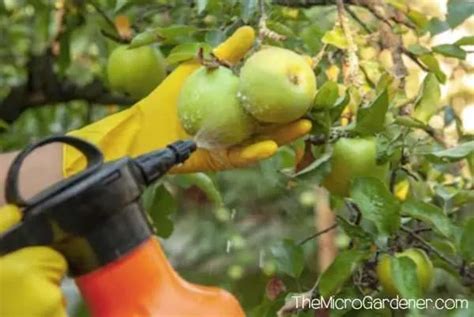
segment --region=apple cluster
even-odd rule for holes
[[[194,136],[200,147],[209,148],[227,147],[242,142],[254,134],[260,127],[273,124],[282,124],[290,122],[302,117],[312,105],[316,92],[316,79],[312,69],[305,58],[290,50],[276,47],[265,47],[250,56],[245,62],[238,77],[229,69],[222,66],[214,69],[202,67],[197,70],[185,81],[179,97],[178,108],[178,115],[185,130],[190,135]]]

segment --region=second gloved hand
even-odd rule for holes
[[[66,272],[67,267],[65,259],[56,251],[47,247],[40,246],[24,248],[0,257],[0,316],[5,317],[18,317],[22,316],[47,317],[61,317],[66,316],[65,301],[60,287],[60,283]],[[8,205],[0,208],[0,232],[4,231],[19,221],[21,216],[20,212],[16,207]]]
[[[97,145],[103,152],[107,160],[117,159],[126,155],[135,156],[161,148],[177,140],[190,138],[182,128],[177,115],[177,107],[179,94],[185,79],[201,65],[197,61],[193,61],[182,64],[178,67],[149,95],[127,110],[117,113],[70,134],[87,140]],[[198,149],[185,164],[174,169],[175,173],[205,171],[214,171],[247,166],[273,155],[277,150],[279,146],[290,142],[310,132],[311,124],[309,120],[301,119],[286,125],[275,128],[248,141],[243,144],[224,149],[214,150]],[[246,26],[240,28],[228,39],[214,50],[214,54],[220,59],[230,64],[234,64],[241,60],[253,45],[255,37],[254,30],[250,27]],[[63,161],[64,177],[78,172],[85,167],[84,158],[75,150],[66,146],[64,150]]]

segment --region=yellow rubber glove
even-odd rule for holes
[[[66,316],[65,304],[65,300],[61,291],[60,286],[61,278],[65,275],[67,265],[65,259],[53,249],[46,247],[29,247],[11,253],[4,256],[0,257],[0,316],[5,317],[59,317]],[[0,209],[0,232],[5,231],[16,223],[20,221],[21,215],[19,210],[15,207],[6,205]]]
[[[177,114],[178,96],[185,79],[201,65],[195,61],[184,63],[178,67],[149,95],[130,108],[85,127],[70,134],[87,140],[97,145],[104,153],[106,160],[117,159],[126,155],[137,156],[163,147],[177,140],[190,138],[181,127]],[[311,128],[311,122],[303,119],[268,131],[243,144],[224,149],[214,151],[202,149],[197,150],[186,163],[171,170],[176,173],[219,170],[246,166],[269,157],[275,153],[279,146],[290,142],[308,133]],[[246,26],[240,28],[226,41],[214,50],[214,54],[220,59],[230,64],[234,64],[241,60],[253,45],[255,38],[254,30],[250,27]],[[85,166],[84,158],[74,149],[65,145],[63,157],[63,175],[68,176],[82,170]]]

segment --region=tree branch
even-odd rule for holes
[[[309,8],[309,7],[321,5],[327,5],[335,3],[331,0],[273,0],[272,3],[277,5],[281,5],[289,7]]]
[[[28,77],[25,83],[12,88],[10,92],[0,103],[0,118],[6,122],[10,123],[14,121],[26,110],[30,108],[76,100],[83,100],[91,103],[107,105],[112,104],[128,105],[134,102],[132,99],[124,96],[112,94],[99,79],[95,79],[90,83],[84,86],[80,86],[67,79],[59,78],[53,69],[53,53],[48,49],[43,55],[37,56],[32,56],[27,66],[28,70]]]

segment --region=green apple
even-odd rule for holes
[[[416,265],[416,272],[418,281],[423,294],[427,291],[432,281],[434,273],[433,264],[427,255],[423,250],[415,248],[410,248],[400,253],[396,253],[394,257],[409,257]],[[376,269],[378,279],[385,292],[392,297],[396,297],[399,293],[395,285],[391,268],[391,262],[390,260],[392,256],[385,254],[380,257]]]
[[[208,69],[205,67],[201,67],[190,76],[186,80],[180,93],[178,104],[178,115],[183,127],[188,134],[195,136],[199,146],[206,148],[227,147],[241,142],[246,139],[253,133],[254,121],[244,110],[241,106],[237,97],[239,82],[239,78],[229,69],[224,67],[220,67],[216,69]]]
[[[150,46],[143,46],[131,49],[125,46],[120,46],[113,50],[108,60],[107,69],[109,84],[112,89],[129,95],[134,98],[139,99],[144,97],[150,93],[166,76],[166,65],[164,57],[159,50]]]
[[[347,196],[349,193],[351,182],[354,178],[364,176],[371,177],[375,177],[383,181],[387,180],[389,168],[388,163],[381,165],[376,164],[376,140],[372,137],[367,138],[341,138],[333,145],[333,152],[331,160],[331,171],[326,177],[322,183],[331,193],[342,196]]]
[[[255,118],[259,121],[265,123],[286,123],[297,119],[304,115],[312,105],[316,92],[316,79],[312,69],[304,57],[286,49],[275,47],[267,47],[253,54],[245,63],[241,70],[240,77],[240,98],[245,109]]]

